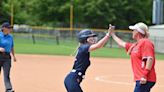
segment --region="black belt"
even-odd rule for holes
[[[6,52],[0,52],[0,59],[11,59],[10,53]]]
[[[8,52],[0,52],[0,54],[4,54],[9,55],[11,54]]]

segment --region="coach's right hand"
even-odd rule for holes
[[[5,49],[1,47],[0,48],[0,52],[5,52]]]

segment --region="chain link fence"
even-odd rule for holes
[[[66,43],[78,45],[77,33],[81,30],[83,29],[75,29],[71,31],[70,30],[69,28],[56,28],[40,27],[36,27],[24,26],[26,25],[22,26],[16,27],[16,29],[14,29],[14,33],[13,34],[15,39],[26,39],[24,40],[33,44],[45,44],[54,45],[54,44],[58,45],[62,45],[62,43]],[[150,36],[150,38],[153,42],[154,43],[156,52],[160,52],[164,53],[164,37]],[[127,42],[134,42],[134,39],[133,41],[131,31],[121,30],[116,30],[116,35],[122,39]],[[107,31],[107,29],[92,29],[97,35],[98,33],[98,39],[99,39],[103,38]],[[120,48],[119,47],[116,43],[111,37],[106,44],[105,46],[108,47],[112,48],[112,47],[116,48]]]

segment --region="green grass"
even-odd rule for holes
[[[61,45],[57,45],[55,41],[49,40],[41,40],[43,41],[39,40],[39,42],[37,39],[36,44],[33,44],[32,40],[20,39],[15,39],[15,51],[16,53],[31,54],[41,54],[56,55],[70,55],[75,49],[77,45],[78,44],[71,42],[73,43],[69,43],[69,41],[65,42],[67,41],[63,41],[59,44]]]
[[[120,48],[111,48],[105,47],[101,49],[99,49],[97,50],[92,52],[91,54],[92,56],[101,57],[106,57],[119,58],[127,58],[130,56],[126,55],[126,54],[125,50]]]
[[[42,40],[36,41],[36,44],[34,44],[33,45],[32,40],[22,39],[15,39],[15,52],[21,54],[39,54],[56,55],[66,55],[68,56],[72,54],[74,55],[75,54],[74,52],[78,44],[76,41],[72,41],[67,39],[67,41],[65,40],[60,41],[60,45],[57,45],[55,41],[51,40],[47,39],[49,40]],[[91,52],[91,56],[98,57],[104,57],[121,58],[129,58],[128,54],[127,56],[125,50],[120,48],[111,48],[105,47],[103,48],[102,48],[98,50]],[[161,59],[164,60],[164,54],[157,53],[156,56],[157,59]]]

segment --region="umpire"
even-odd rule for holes
[[[6,90],[6,92],[14,92],[14,89],[13,91],[12,86],[10,80],[10,74],[11,62],[11,58],[10,53],[13,57],[13,59],[16,63],[16,58],[14,54],[14,47],[13,49],[14,45],[13,38],[11,34],[10,34],[13,29],[13,28],[8,22],[4,22],[1,27],[2,27],[2,30],[0,32],[0,74],[1,72],[1,68],[3,68],[4,74],[4,82]]]

